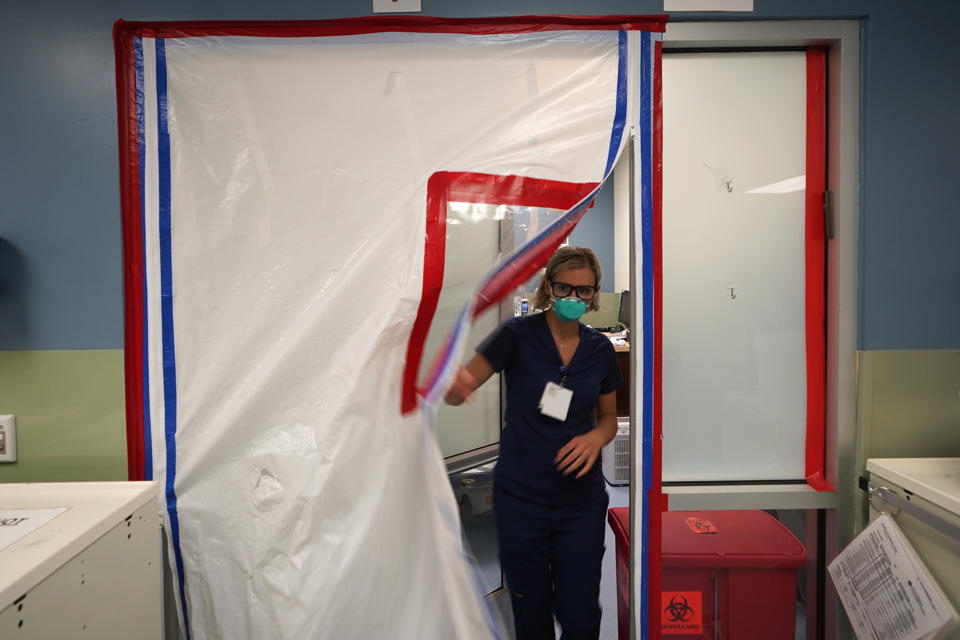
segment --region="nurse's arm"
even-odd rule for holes
[[[599,396],[597,404],[597,425],[594,430],[601,435],[604,446],[614,439],[617,433],[618,428],[617,413],[616,390]]]
[[[473,392],[489,379],[494,372],[493,367],[485,357],[478,353],[465,365],[461,367],[453,384],[445,396],[445,402],[450,405],[457,406],[461,404],[471,396]]]

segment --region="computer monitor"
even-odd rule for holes
[[[629,328],[631,325],[631,312],[632,308],[631,305],[630,290],[625,290],[621,292],[618,316],[618,322]]]

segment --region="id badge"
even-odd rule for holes
[[[539,404],[539,408],[542,414],[556,419],[562,421],[566,420],[570,404],[572,400],[573,391],[553,382],[548,382],[544,390]]]

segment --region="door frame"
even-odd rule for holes
[[[827,298],[825,464],[826,479],[838,491],[816,491],[810,488],[787,485],[743,485],[672,487],[664,491],[668,510],[718,509],[806,509],[812,516],[807,536],[808,566],[808,592],[819,591],[825,605],[821,616],[808,616],[807,638],[837,638],[841,624],[835,591],[823,577],[824,567],[852,539],[857,505],[855,455],[856,423],[856,349],[859,219],[860,107],[860,24],[858,20],[702,22],[669,22],[664,38],[664,51],[700,48],[727,49],[825,46],[827,50],[827,185],[834,215],[833,232],[827,243]],[[631,638],[646,636],[638,629],[641,593],[631,581]],[[631,545],[630,576],[643,575],[649,568],[638,566],[642,555]],[[630,258],[641,245],[639,225],[630,225]],[[632,460],[642,460],[642,442],[638,437],[632,444]],[[637,513],[639,495],[631,490],[631,512]],[[636,361],[631,361],[631,379],[639,380]],[[635,263],[631,260],[631,278],[638,278]],[[650,637],[659,637],[658,629],[650,628]],[[650,616],[651,627],[656,624],[658,616]],[[661,550],[650,549],[651,558]]]

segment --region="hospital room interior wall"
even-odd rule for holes
[[[320,19],[369,15],[369,4],[280,0],[270,5],[247,0],[226,4],[200,1],[102,0],[35,2],[12,0],[0,4],[0,54],[11,63],[0,66],[4,99],[0,103],[0,161],[4,199],[0,212],[0,413],[17,413],[21,444],[19,463],[0,467],[0,481],[55,479],[113,479],[124,476],[122,275],[115,82],[111,30],[114,20]],[[674,19],[862,19],[860,239],[858,286],[858,316],[858,346],[863,352],[910,351],[912,357],[950,360],[948,353],[960,347],[960,257],[955,244],[960,232],[954,141],[960,138],[960,91],[951,79],[960,67],[960,51],[954,45],[960,5],[947,0],[926,1],[921,9],[893,0],[757,0],[755,12],[744,14],[683,13]],[[663,12],[662,0],[601,0],[588,6],[568,0],[495,0],[478,6],[451,0],[423,0],[423,15],[456,17],[534,14],[638,14]],[[604,251],[595,235],[573,238]],[[903,365],[895,356],[882,364],[893,372]]]
[[[861,351],[858,355],[858,387],[856,468],[862,473],[869,458],[960,457],[960,349],[935,349],[931,350],[889,350]],[[860,491],[854,491],[856,509],[854,525],[859,531],[867,522],[868,510],[866,495]]]
[[[0,482],[118,481],[127,479],[127,466],[123,388],[123,351],[118,349],[94,350],[33,350],[0,352],[0,413],[15,414],[17,423],[18,462],[0,465]]]
[[[601,292],[611,293],[615,291],[614,284],[614,220],[613,183],[612,179],[605,184],[596,197],[593,207],[589,209],[581,221],[571,234],[569,240],[570,244],[589,247],[596,252],[601,263],[602,276],[601,285]]]

